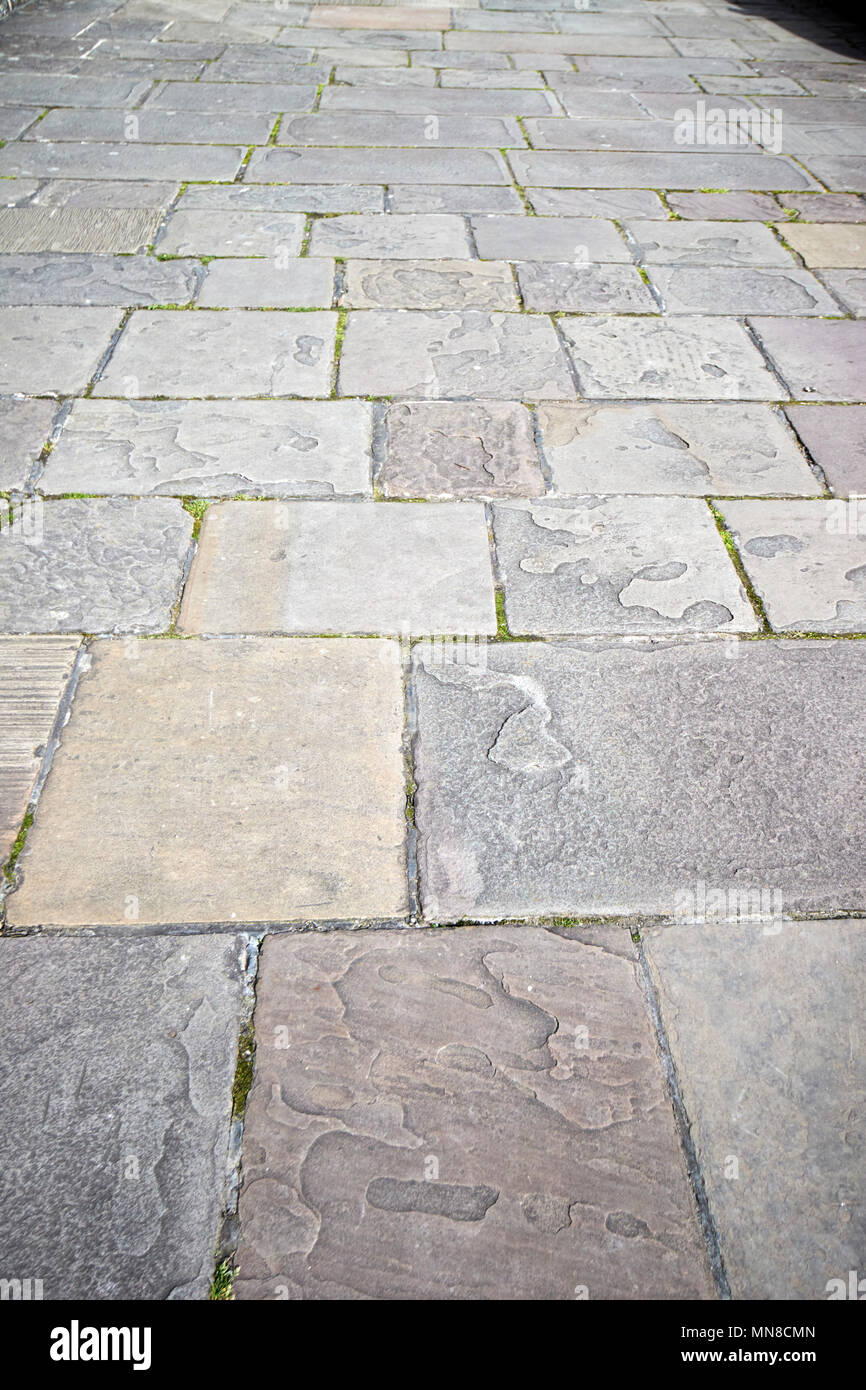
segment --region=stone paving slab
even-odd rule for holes
[[[647,261],[646,267],[652,283],[660,296],[667,314],[715,314],[736,316],[758,314],[798,317],[840,315],[839,304],[816,278],[807,271],[794,267],[788,269],[698,265],[657,266]]]
[[[287,84],[274,82],[247,82],[232,80],[228,82],[169,82],[151,95],[142,110],[142,114],[152,111],[215,113],[254,113],[301,112],[310,110],[314,101],[316,88],[314,83]]]
[[[461,114],[436,116],[432,122],[428,114],[415,116],[355,112],[348,115],[327,113],[284,117],[277,135],[277,145],[360,147],[394,146],[427,148],[432,143],[451,148],[469,147],[501,149],[505,147],[526,148],[526,141],[515,119]]]
[[[153,305],[163,303],[189,304],[195,296],[200,267],[192,260],[159,261],[144,255],[121,255],[61,254],[49,252],[43,254],[3,255],[0,259],[0,303],[18,305],[107,305],[128,307]]]
[[[55,401],[40,400],[0,399],[0,490],[9,491],[23,488],[51,432],[58,405]]]
[[[169,215],[156,247],[157,254],[175,255],[246,256],[271,255],[280,251],[287,257],[297,256],[301,249],[305,220],[301,213],[264,213],[248,210],[189,210],[181,209]]]
[[[396,149],[382,148],[366,150],[322,147],[314,149],[271,148],[255,150],[244,174],[246,183],[289,181],[295,183],[377,183],[486,184],[511,185],[511,179],[501,154],[497,150]],[[0,173],[3,152],[0,152]]]
[[[369,404],[356,401],[118,401],[90,399],[76,402],[38,484],[45,493],[79,492],[104,494],[223,496],[236,494],[322,496],[371,494],[371,417]]]
[[[837,269],[821,271],[821,278],[835,297],[849,313],[858,318],[866,317],[866,270],[848,270]]]
[[[0,531],[0,633],[86,632],[157,633],[169,627],[172,608],[178,598],[192,531],[192,519],[176,501],[117,498],[102,501],[69,499],[28,504],[20,532],[13,526]]]
[[[764,604],[771,626],[781,631],[861,632],[866,630],[866,507],[840,501],[764,501],[738,500],[720,504],[748,574]]]
[[[699,638],[669,642],[513,643],[488,647],[484,669],[448,668],[424,647],[417,649],[415,685],[418,731],[415,742],[416,814],[422,905],[431,922],[561,914],[671,914],[679,893],[698,884],[768,885],[780,891],[784,914],[863,908],[866,891],[862,851],[863,807],[851,751],[863,733],[866,651],[861,641],[727,641]],[[659,786],[668,789],[660,811]]]
[[[178,193],[179,183],[129,180],[52,179],[38,184],[33,201],[33,206],[74,207],[103,210],[110,209],[126,210],[140,208],[164,211]]]
[[[713,1295],[650,1025],[624,931],[603,928],[590,938],[533,929],[471,931],[271,938],[265,945],[258,988],[256,1073],[247,1108],[236,1293],[240,1299],[628,1299],[648,1296],[702,1299]]]
[[[334,294],[335,264],[331,258],[276,258],[266,257],[259,259],[218,259],[209,263],[197,304],[203,307],[250,308],[330,308]]]
[[[768,356],[795,398],[811,394],[818,399],[856,401],[866,399],[866,324],[847,321],[805,320],[788,323],[770,318],[756,317],[749,321]]]
[[[845,194],[809,194],[807,195],[786,195],[784,199],[785,206],[796,210],[804,220],[821,222],[826,221],[835,223],[846,222],[866,222],[866,201],[861,197]]]
[[[406,503],[332,502],[239,502],[218,504],[207,511],[178,623],[183,632],[213,634],[267,633],[406,634],[495,634],[496,622],[486,522],[481,505],[436,503],[421,507]]]
[[[226,1168],[232,1085],[242,1007],[244,942],[234,936],[131,941],[7,940],[0,942],[0,971],[4,1001],[1,1049],[9,1084],[0,1147],[2,1157],[0,1234],[7,1268],[40,1276],[45,1299],[206,1299],[211,1277]]]
[[[184,190],[179,211],[199,210],[269,212],[281,213],[292,212],[339,212],[380,213],[384,211],[384,188],[371,185],[296,185],[280,186],[232,184],[228,185],[190,185]]]
[[[371,310],[349,315],[339,371],[339,389],[343,395],[387,395],[399,398],[457,398],[469,396],[496,399],[570,399],[575,393],[565,356],[551,322],[545,318],[477,311],[454,312]]]
[[[120,321],[120,310],[89,307],[70,309],[54,307],[26,308],[0,308],[0,392],[43,394],[54,392],[68,394],[82,391],[87,385],[109,345],[113,334]]]
[[[780,416],[767,406],[738,403],[713,404],[637,403],[618,405],[551,404],[539,406],[538,418],[543,447],[557,493],[577,495],[589,492],[701,495],[818,494],[822,488]]]
[[[6,102],[45,106],[94,107],[104,106],[130,109],[136,106],[152,87],[151,82],[120,77],[115,80],[95,80],[75,75],[42,73],[28,70],[21,72],[5,72],[3,76],[3,97]],[[39,48],[44,50],[44,42],[40,40]],[[52,49],[56,51],[56,45],[52,44]]]
[[[701,221],[738,220],[765,222],[777,219],[779,206],[772,195],[746,192],[729,193],[671,192],[667,198],[668,205],[682,218]],[[787,205],[794,203],[794,195],[786,195],[784,200]]]
[[[34,130],[28,131],[23,138],[29,140],[118,142],[125,140],[138,140],[148,143],[216,145],[265,144],[275,120],[270,113],[221,113],[173,112],[147,108],[130,112],[100,108],[72,110],[62,109],[50,111]]]
[[[558,186],[582,188],[643,187],[699,190],[704,187],[725,187],[731,189],[770,190],[779,189],[795,191],[817,187],[813,179],[796,164],[784,158],[752,154],[657,153],[651,155],[635,152],[574,153],[514,151],[512,163],[518,183],[529,186]],[[816,178],[822,176],[816,167]]]
[[[552,262],[527,262],[515,266],[524,305],[528,310],[549,312],[566,311],[586,313],[609,312],[656,314],[661,312],[659,304],[635,267],[623,265],[591,265],[559,264]]]
[[[18,141],[7,144],[0,152],[0,175],[72,178],[170,180],[232,180],[240,169],[245,151],[242,147],[207,145],[136,144],[130,141],[123,143],[81,143],[67,142],[45,143]]]
[[[471,86],[417,90],[405,86],[382,84],[381,74],[377,73],[375,79],[367,78],[368,85],[330,85],[323,90],[320,108],[322,112],[350,111],[357,112],[389,112],[400,115],[437,116],[471,115],[475,117],[504,117],[550,115],[555,108],[547,92],[516,88],[506,91],[477,89],[478,73],[471,74]],[[503,86],[508,88],[516,73],[503,74]]]
[[[23,252],[27,253],[50,252],[133,253],[141,250],[152,242],[159,222],[159,212],[143,209],[122,210],[110,209],[25,207],[0,209],[0,253]]]
[[[430,186],[418,185],[394,185],[389,190],[391,213],[507,213],[524,215],[525,208],[516,189],[489,185],[457,185],[452,188],[441,185]]]
[[[50,638],[0,638],[0,809],[0,863],[5,862],[11,851],[26,811],[73,667],[79,643],[76,639]]]
[[[530,206],[538,216],[556,216],[595,217],[609,219],[624,219],[630,217],[667,219],[668,215],[657,193],[645,189],[619,190],[536,188],[528,191],[527,196]]]
[[[770,228],[750,223],[736,225],[697,221],[660,223],[656,221],[647,222],[626,221],[626,229],[634,242],[638,261],[654,265],[759,267],[777,266],[791,270],[794,266],[790,253],[778,242]]]
[[[188,313],[155,310],[134,314],[126,325],[108,365],[94,389],[94,396],[158,396],[191,397],[251,395],[282,396],[321,396],[329,393],[337,315],[327,312],[281,313],[272,317],[257,312],[204,310]]]
[[[856,225],[827,223],[812,225],[799,225],[795,223],[784,225],[780,230],[794,250],[800,254],[808,266],[827,267],[866,268],[866,232]]]
[[[0,139],[7,141],[19,137],[37,118],[41,113],[41,107],[18,107],[2,106],[0,110]]]
[[[470,219],[478,254],[483,258],[530,261],[626,263],[631,263],[632,258],[623,239],[612,224],[598,219],[572,218],[561,216],[516,219],[512,217],[481,216]]]
[[[309,249],[310,255],[347,257],[351,256],[370,259],[391,258],[412,260],[434,258],[466,259],[469,255],[469,245],[464,219],[454,215],[392,214],[385,216],[355,214],[318,219],[313,225]]]
[[[399,655],[394,642],[251,639],[215,642],[97,642],[92,649],[93,670],[83,679],[19,866],[23,882],[7,904],[13,926],[127,926],[180,923],[254,923],[400,916],[406,909],[404,787],[401,748],[403,709]],[[128,771],[117,779],[119,759]]]
[[[681,1090],[715,1222],[734,1299],[827,1300],[837,1279],[848,1289],[849,1270],[859,1268],[866,1234],[862,1169],[852,1158],[854,1117],[862,1114],[866,1085],[858,1038],[863,1019],[863,965],[866,960],[866,934],[862,921],[781,922],[778,929],[738,923],[679,926],[650,932],[645,940]]]
[[[387,440],[385,459],[376,478],[385,496],[450,500],[457,497],[530,496],[545,492],[530,415],[522,405],[503,402],[453,402],[437,401],[390,405],[386,417]]]
[[[392,260],[349,260],[344,267],[345,287],[339,303],[349,308],[460,309],[518,310],[520,306],[512,272],[507,262],[483,262],[461,259],[417,260]]]
[[[833,405],[829,406],[792,405],[786,408],[787,415],[808,450],[822,470],[833,492],[839,496],[866,494],[866,406]]]
[[[593,495],[552,502],[497,504],[493,509],[493,527],[498,567],[504,584],[505,612],[510,632],[522,635],[548,635],[714,631],[756,631],[758,624],[709,511],[701,499],[674,497],[623,498]]]

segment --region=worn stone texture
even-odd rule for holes
[[[838,496],[866,494],[866,406],[832,405],[824,406],[792,405],[787,407],[785,412],[806,447],[823,472],[833,492]]]
[[[277,185],[233,184],[229,185],[189,185],[185,191],[180,202],[180,210],[240,210],[262,212],[382,213],[384,209],[384,189],[376,186],[310,184],[306,185]]]
[[[0,208],[0,252],[55,252],[130,253],[140,251],[152,242],[159,220],[159,213],[146,209],[95,209],[79,207],[46,208],[40,207]]]
[[[681,218],[704,221],[737,220],[755,221],[764,223],[779,218],[779,204],[771,195],[746,192],[733,193],[670,192],[665,199],[671,207]],[[794,196],[786,196],[781,200],[787,205],[795,204],[796,200]],[[675,97],[676,104],[681,104],[680,99]]]
[[[787,269],[720,266],[659,266],[649,263],[647,268],[651,281],[661,298],[666,314],[714,314],[735,316],[757,314],[784,316],[839,315],[838,303],[809,271],[793,267]]]
[[[386,455],[378,475],[378,483],[386,497],[421,497],[445,500],[458,497],[533,496],[546,491],[528,410],[518,404],[480,401],[471,403],[438,401],[390,405],[386,415],[387,437]]]
[[[224,111],[233,112],[272,113],[311,110],[315,96],[315,82],[301,83],[280,83],[272,81],[245,81],[232,78],[227,82],[208,81],[194,82],[169,81],[148,99],[144,111],[162,109],[173,112],[195,112],[219,114]],[[270,64],[268,76],[273,77],[275,68]]]
[[[411,260],[433,258],[466,259],[470,255],[464,220],[456,215],[395,214],[386,216],[364,215],[338,216],[319,220],[314,224],[310,244],[310,255],[353,257],[373,259],[392,258]]]
[[[637,259],[652,265],[762,267],[777,266],[790,270],[795,268],[792,257],[776,239],[770,228],[750,222],[735,224],[693,220],[685,222],[672,221],[664,223],[631,220],[625,224],[635,244]]]
[[[811,394],[819,400],[857,401],[866,398],[866,323],[837,320],[800,320],[790,323],[771,318],[758,317],[751,319],[751,325],[770,360],[795,398]]]
[[[0,638],[0,863],[5,862],[11,851],[26,811],[73,667],[78,646],[78,640],[49,637],[45,638]]]
[[[511,269],[506,262],[482,262],[465,259],[398,261],[392,260],[349,260],[345,267],[345,288],[340,302],[348,308],[460,309],[518,310],[520,306]]]
[[[120,143],[94,143],[17,141],[8,143],[0,152],[0,175],[55,177],[71,179],[220,180],[231,181],[241,168],[245,150],[236,146],[149,144],[128,141]]]
[[[846,194],[806,194],[804,195],[786,195],[781,200],[787,208],[793,208],[800,214],[800,218],[808,222],[866,222],[866,202],[862,197]],[[859,111],[859,104],[854,102],[839,103],[844,107]]]
[[[605,641],[488,645],[484,668],[444,667],[427,648],[418,649],[415,680],[419,730],[415,741],[416,813],[422,904],[430,921],[483,920],[551,914],[673,914],[678,891],[696,882],[779,886],[785,913],[827,912],[866,906],[866,877],[862,853],[864,810],[852,748],[862,739],[866,701],[866,649],[861,641],[738,642],[698,638],[613,645]]]
[[[193,522],[177,501],[116,498],[108,500],[77,499],[25,502],[20,530],[13,524],[0,531],[0,631],[11,633],[71,632],[158,633],[169,627],[172,607],[178,598]]]
[[[830,1279],[842,1279],[848,1296],[850,1269],[861,1269],[866,1230],[862,1166],[856,1160],[866,1096],[866,1076],[858,1040],[863,1018],[863,967],[866,962],[866,932],[862,921],[783,922],[771,930],[743,923],[708,924],[651,931],[644,937],[680,1087],[734,1299],[825,1301],[831,1292]],[[735,1180],[731,1179],[731,1158],[736,1160]]]
[[[387,505],[334,502],[227,502],[209,509],[203,524],[198,551],[185,592],[179,623],[185,633],[311,633],[412,635],[495,633],[496,624],[486,525],[481,505],[436,503],[423,507],[397,503]]]
[[[321,111],[388,112],[398,115],[427,115],[520,116],[549,115],[554,108],[550,96],[542,91],[520,90],[519,74],[512,71],[496,76],[494,87],[515,88],[507,91],[484,90],[483,74],[476,70],[460,76],[460,87],[456,89],[443,79],[443,88],[413,90],[417,72],[414,68],[406,71],[412,76],[412,87],[402,85],[407,74],[401,73],[400,85],[384,87],[380,73],[367,78],[368,85],[359,83],[350,87],[333,84],[324,89],[321,100]]]
[[[529,191],[528,200],[534,212],[540,216],[573,216],[582,218],[593,217],[608,219],[623,219],[630,217],[667,219],[668,214],[656,193],[646,189],[619,190],[536,188]],[[605,95],[597,92],[596,96]]]
[[[705,503],[697,498],[664,497],[639,499],[590,495],[562,501],[497,504],[492,511],[497,560],[504,585],[506,619],[513,634],[550,635],[695,631],[755,631],[757,621]]]
[[[613,224],[602,220],[566,216],[521,218],[489,216],[471,218],[473,232],[479,255],[483,258],[522,261],[536,261],[575,262],[580,265],[592,262],[631,262],[631,254]]]
[[[33,200],[33,206],[70,207],[105,210],[110,209],[126,210],[140,208],[163,212],[178,192],[178,183],[128,180],[53,179],[40,185]]]
[[[180,210],[169,215],[156,248],[158,254],[226,256],[272,256],[281,251],[285,257],[296,257],[300,252],[305,220],[299,213],[264,213],[245,210]]]
[[[332,147],[292,149],[282,147],[255,150],[244,175],[245,183],[289,181],[293,183],[378,183],[480,184],[511,185],[511,179],[502,157],[497,150],[452,149],[336,148]],[[2,172],[2,152],[0,152],[0,172]]]
[[[41,400],[0,399],[0,490],[9,491],[23,488],[51,432],[54,418],[57,412],[57,402]]]
[[[525,148],[526,142],[518,124],[512,117],[506,118],[464,114],[454,115],[434,115],[432,123],[429,115],[380,114],[355,111],[351,114],[323,113],[286,117],[280,127],[276,144],[296,147],[317,146],[362,147],[366,149],[383,146],[428,148],[437,144],[447,148],[479,148],[502,149],[508,147]]]
[[[848,223],[825,223],[809,225],[800,225],[796,223],[786,223],[779,226],[779,230],[793,249],[801,255],[807,265],[818,267],[866,268],[866,230]]]
[[[866,270],[828,269],[819,273],[824,283],[842,305],[847,312],[858,318],[866,317]]]
[[[622,265],[601,265],[561,264],[550,262],[517,263],[516,270],[525,307],[532,311],[568,311],[585,313],[610,312],[659,314],[661,308],[635,267]]]
[[[733,536],[748,574],[762,600],[772,627],[784,631],[859,632],[866,630],[866,503],[838,499],[831,501],[725,501],[720,507]]]
[[[102,108],[52,111],[23,138],[59,141],[114,142],[130,139],[149,143],[218,145],[265,144],[274,121],[270,113],[165,111],[146,107],[132,112]]]
[[[542,930],[477,928],[458,932],[269,938],[258,983],[256,1073],[247,1108],[236,1296],[243,1299],[417,1300],[711,1298],[711,1286],[649,1021],[625,932],[607,927],[588,937]]]
[[[105,305],[135,307],[169,303],[188,305],[196,294],[198,264],[190,260],[159,261],[149,256],[123,255],[61,254],[46,252],[41,254],[3,255],[0,259],[0,303],[18,305]]]
[[[82,681],[19,865],[23,881],[7,905],[13,926],[127,926],[304,921],[400,916],[406,910],[404,785],[401,745],[403,710],[399,654],[395,642],[246,640],[212,642],[97,642],[92,649],[93,669]]]
[[[371,494],[371,406],[359,401],[120,401],[87,399],[76,403],[50,456],[39,484],[44,493],[80,492],[105,494],[222,496],[236,494],[321,496]]]
[[[623,405],[541,404],[538,415],[544,453],[551,469],[555,491],[565,495],[598,492],[651,494],[734,495],[783,494],[816,495],[822,488],[781,417],[768,406],[743,403],[700,404],[635,402]]]
[[[766,191],[778,189],[799,191],[818,187],[812,178],[791,160],[772,156],[735,153],[655,153],[610,151],[594,152],[514,151],[512,161],[518,183],[527,186],[553,186],[583,188],[639,187],[693,189],[712,187]],[[811,161],[817,178],[822,178],[815,161]]]
[[[220,259],[210,262],[197,304],[203,307],[250,308],[330,308],[333,298],[335,269],[333,259],[307,257],[282,258],[263,257],[259,259]]]
[[[452,188],[440,185],[430,186],[408,184],[396,186],[390,189],[391,211],[396,214],[429,213],[500,213],[523,214],[525,210],[516,189],[489,185],[456,185]]]
[[[186,937],[139,941],[9,940],[0,941],[0,973],[4,1003],[0,1040],[6,1090],[0,1148],[0,1237],[7,1269],[42,1278],[45,1300],[206,1300],[212,1273],[226,1167],[233,1077],[242,1009],[244,942],[235,936]]]
[[[88,384],[110,342],[121,316],[119,309],[80,307],[73,309],[54,307],[0,307],[0,393],[70,394],[82,391]]]

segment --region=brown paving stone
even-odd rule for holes
[[[854,494],[866,494],[866,406],[829,405],[825,406],[793,405],[786,407],[786,413],[806,447],[823,471],[833,491],[839,496]]]

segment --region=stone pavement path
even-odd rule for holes
[[[329,5],[262,0],[32,0],[0,24],[0,809],[3,1122],[0,1126],[0,1277],[52,1297],[204,1298],[301,1299],[819,1299],[866,1264],[864,997],[866,882],[862,781],[866,679],[866,50],[838,17],[778,0],[497,0]]]

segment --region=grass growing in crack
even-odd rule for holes
[[[717,528],[734,566],[737,574],[764,632],[769,633],[771,629],[763,604],[746,571],[733,538],[718,507],[708,497],[707,502]]]
[[[193,541],[197,541],[200,533],[202,521],[206,511],[210,505],[210,499],[191,496],[183,496],[181,502],[184,510],[188,512],[193,518],[193,526],[192,537]]]
[[[226,1258],[216,1266],[209,1291],[209,1301],[233,1301],[233,1282],[237,1272],[230,1258]]]
[[[417,783],[414,778],[410,777],[407,782],[406,788],[405,811],[405,818],[411,825],[415,825],[415,799],[417,791]]]
[[[509,630],[505,609],[504,593],[501,588],[496,588],[494,594],[497,625],[496,640],[503,641],[512,641],[517,640]]]
[[[33,811],[28,811],[25,816],[14,842],[7,862],[4,869],[4,876],[8,882],[12,882],[17,861],[24,847],[29,830],[33,823],[34,817]]]
[[[240,1033],[234,1078],[232,1088],[232,1107],[234,1119],[242,1119],[244,1114],[246,1103],[252,1082],[255,1051],[255,1038],[252,1022],[247,1022]]]

